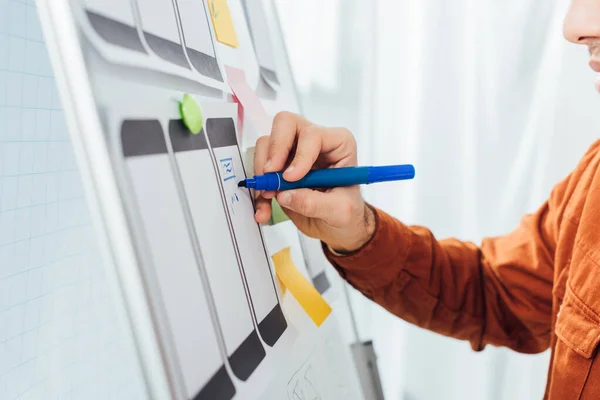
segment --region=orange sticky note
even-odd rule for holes
[[[220,42],[235,48],[239,47],[239,44],[228,5],[226,0],[209,0],[209,6],[211,17],[216,35],[216,39]]]
[[[304,310],[317,326],[321,325],[331,312],[331,308],[310,282],[297,269],[292,260],[289,246],[272,256],[277,276],[279,280],[287,290],[289,290]]]

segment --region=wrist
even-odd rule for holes
[[[366,202],[364,205],[363,214],[358,227],[355,231],[357,233],[351,238],[349,238],[348,242],[340,245],[327,245],[331,251],[340,255],[346,255],[358,251],[366,245],[371,239],[375,233],[377,223],[376,219],[375,212]]]

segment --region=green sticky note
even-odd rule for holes
[[[272,218],[273,224],[275,224],[289,220],[289,218],[285,213],[282,208],[275,199],[274,197],[272,200]]]
[[[186,127],[194,134],[199,134],[203,127],[203,113],[201,108],[192,96],[185,94],[182,101],[180,103],[180,110],[181,116]]]

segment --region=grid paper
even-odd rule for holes
[[[133,342],[129,332],[118,317],[117,305],[111,295],[83,191],[76,163],[33,0],[0,0],[0,399],[140,399],[146,397],[141,372],[137,363]]]

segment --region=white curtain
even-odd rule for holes
[[[366,199],[407,223],[425,225],[439,238],[452,236],[478,243],[482,237],[504,234],[515,228],[523,214],[535,210],[547,197],[553,185],[574,167],[585,150],[600,134],[600,126],[592,119],[600,101],[594,89],[594,73],[586,66],[587,50],[566,43],[562,36],[562,22],[569,0],[370,0],[305,0],[301,2],[278,1],[278,5],[294,71],[298,79],[304,111],[308,117],[322,124],[350,127],[359,141],[359,157],[362,164],[414,163],[418,174],[413,182],[376,185],[365,190]],[[373,338],[387,399],[541,399],[548,367],[548,353],[532,356],[490,347],[480,353],[473,352],[468,344],[434,334],[405,323],[353,293],[353,307],[358,316],[362,339]],[[298,14],[309,9],[310,25]]]

